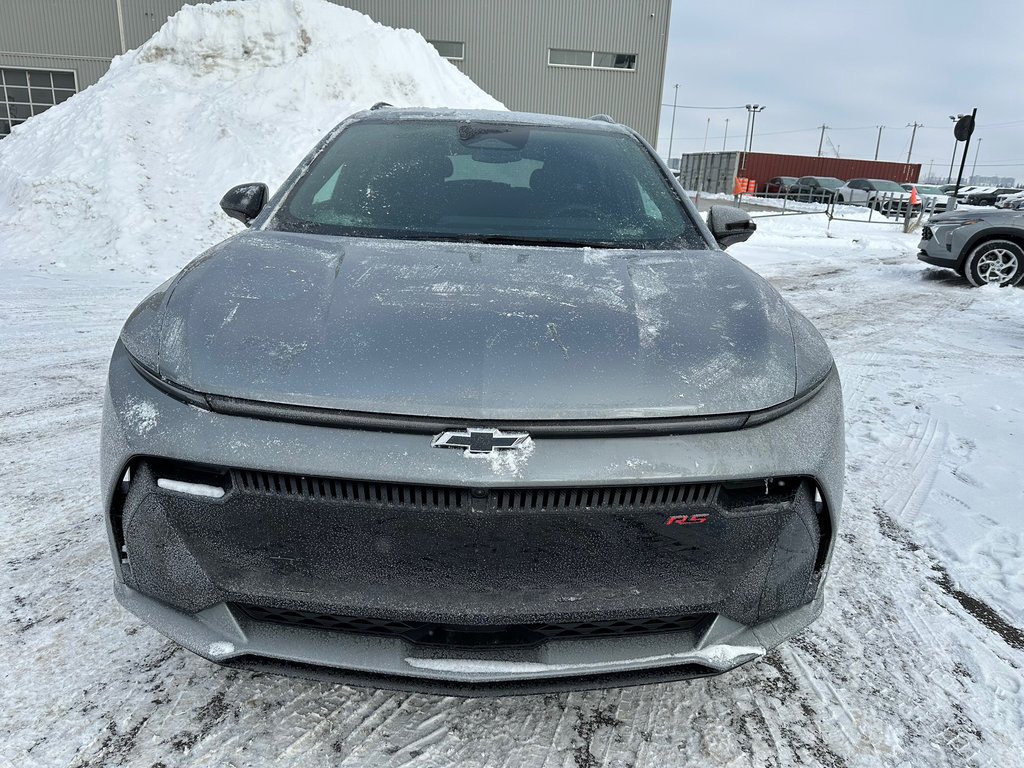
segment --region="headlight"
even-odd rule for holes
[[[832,355],[826,343],[814,325],[796,310],[787,304],[793,334],[796,357],[796,396],[800,396],[824,380],[832,369],[834,364]]]

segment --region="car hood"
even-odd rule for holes
[[[563,419],[636,418],[734,413],[767,408],[795,397],[800,370],[821,378],[832,362],[816,331],[797,328],[797,346],[811,333],[812,361],[795,349],[793,312],[768,283],[721,251],[631,251],[343,238],[273,232],[246,232],[219,245],[191,264],[150,303],[159,303],[149,335],[127,327],[122,339],[151,339],[158,348],[158,375],[197,392],[263,401],[377,413],[489,419]]]
[[[1008,223],[1021,218],[1021,213],[1010,210],[989,208],[986,209],[956,210],[935,215],[929,218],[928,224],[937,226],[942,225],[955,224],[970,221],[981,220],[1002,223]]]

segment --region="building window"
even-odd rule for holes
[[[443,57],[450,60],[460,61],[464,60],[465,48],[465,44],[462,42],[427,40],[438,52]]]
[[[45,111],[55,104],[62,103],[77,92],[76,76],[74,72],[7,68],[0,68],[0,137],[9,134],[12,128],[33,116]]]
[[[637,55],[633,54],[560,49],[549,49],[548,64],[552,66],[561,66],[603,69],[635,70]]]

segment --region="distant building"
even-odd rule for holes
[[[979,186],[1004,187],[1017,187],[1016,180],[1012,177],[984,176],[976,175],[971,177],[963,183]]]
[[[365,13],[387,26],[417,29],[444,56],[485,90],[512,109],[586,117],[602,112],[633,127],[654,145],[656,141],[668,35],[670,0],[517,0],[508,3],[467,0],[331,0]],[[113,57],[142,44],[186,3],[181,0],[0,0],[0,137],[16,125],[96,82],[106,71]]]

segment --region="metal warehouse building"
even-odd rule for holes
[[[656,143],[671,0],[518,0],[506,2],[479,0],[331,0],[365,13],[385,25],[416,29],[477,84],[512,109],[585,117],[604,112],[636,129],[652,143]],[[140,45],[186,3],[181,0],[0,0],[0,137],[12,127],[96,82],[106,71],[113,57]]]

